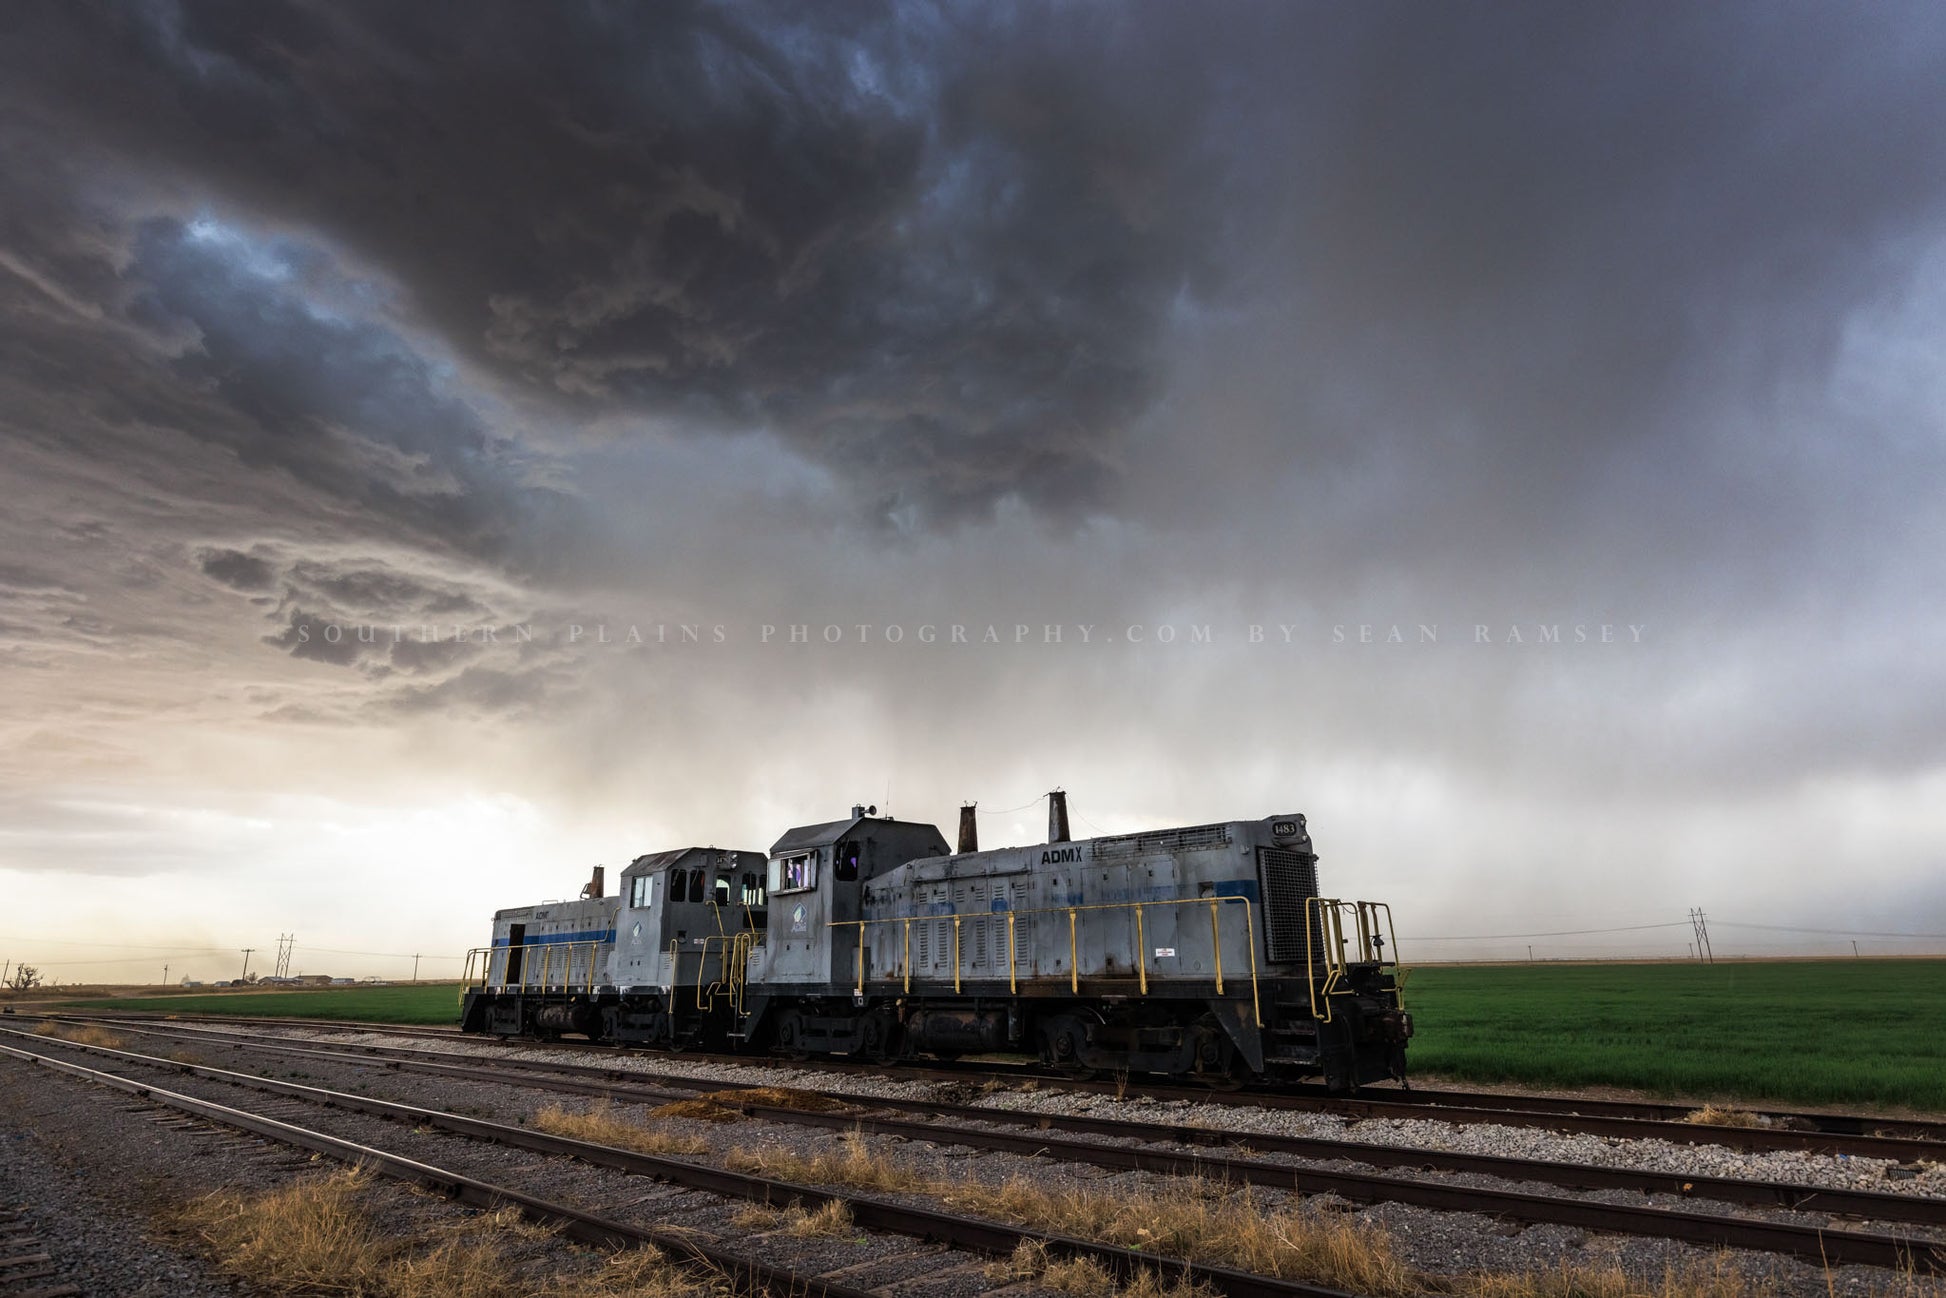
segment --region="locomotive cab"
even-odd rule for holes
[[[741,934],[761,934],[767,921],[761,855],[755,852],[693,847],[640,856],[623,872],[617,932],[616,982],[628,990],[662,989],[696,982],[698,951],[709,949],[701,963],[720,965],[721,954],[713,949]]]
[[[881,1045],[889,1033],[875,1017],[852,1014],[852,994],[860,953],[858,930],[863,886],[873,878],[910,860],[946,855],[948,846],[936,826],[876,816],[876,809],[856,805],[847,819],[791,829],[771,847],[764,880],[771,919],[762,942],[749,954],[747,985],[765,989],[750,999],[742,1038],[772,1040],[787,1050],[805,1048],[846,1052]]]
[[[749,977],[767,982],[838,988],[851,978],[858,948],[854,931],[843,927],[859,920],[861,887],[879,874],[913,859],[945,855],[948,847],[936,826],[877,817],[874,808],[857,806],[849,819],[793,829],[780,838],[770,851],[764,884],[772,919],[763,944],[753,953]]]

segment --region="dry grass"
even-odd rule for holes
[[[793,1201],[785,1210],[754,1203],[741,1208],[732,1218],[731,1223],[734,1228],[747,1234],[761,1234],[780,1229],[793,1237],[840,1237],[855,1234],[856,1230],[848,1207],[844,1202],[834,1200],[813,1211]]]
[[[783,1214],[782,1227],[786,1234],[799,1238],[841,1237],[857,1234],[848,1206],[842,1200],[831,1200],[815,1211],[808,1210],[797,1204],[792,1204]]]
[[[731,1225],[739,1231],[750,1233],[761,1233],[774,1229],[780,1224],[783,1215],[779,1210],[763,1204],[751,1203],[739,1209],[731,1219]]]
[[[58,1023],[44,1022],[34,1030],[36,1034],[81,1044],[113,1049],[125,1049],[128,1045],[126,1038],[97,1026],[89,1025],[70,1025]]]
[[[731,1166],[743,1171],[797,1183],[884,1192],[921,1192],[939,1198],[958,1210],[1163,1255],[1219,1263],[1277,1277],[1324,1283],[1370,1295],[1416,1294],[1422,1287],[1383,1234],[1339,1218],[1325,1218],[1297,1209],[1267,1210],[1253,1194],[1190,1179],[1148,1194],[1043,1188],[1020,1178],[996,1186],[973,1181],[940,1181],[876,1156],[856,1137],[843,1148],[808,1156],[785,1151],[750,1151],[732,1155]]]
[[[1740,1128],[1751,1128],[1766,1125],[1757,1114],[1736,1108],[1707,1104],[1685,1116],[1683,1121],[1690,1124]]]
[[[688,1120],[723,1123],[741,1120],[745,1115],[736,1110],[707,1099],[692,1098],[667,1103],[648,1111],[651,1118]]]
[[[186,1208],[182,1223],[212,1245],[224,1269],[259,1286],[278,1291],[363,1294],[383,1292],[380,1284],[386,1261],[379,1231],[357,1202],[368,1178],[354,1173],[341,1173],[321,1181],[306,1181],[267,1195],[249,1198],[229,1193],[215,1194]]]
[[[959,1188],[957,1183],[936,1182],[918,1172],[874,1156],[855,1132],[842,1149],[821,1151],[809,1156],[786,1150],[732,1150],[726,1162],[735,1171],[808,1185],[835,1186],[883,1192],[919,1191],[936,1194]]]
[[[985,1267],[985,1278],[997,1286],[1031,1280],[1037,1286],[1079,1298],[1208,1298],[1215,1290],[1179,1279],[1165,1281],[1156,1270],[1143,1270],[1127,1282],[1119,1281],[1107,1268],[1087,1257],[1062,1259],[1052,1256],[1046,1246],[1036,1241],[1023,1241],[1008,1259]]]
[[[1148,1193],[1104,1192],[1080,1188],[1045,1188],[1018,1178],[997,1186],[969,1182],[946,1190],[945,1201],[966,1210],[1145,1252],[1230,1266],[1269,1276],[1328,1285],[1370,1295],[1401,1295],[1421,1292],[1424,1286],[1395,1250],[1388,1235],[1340,1216],[1322,1216],[1295,1206],[1276,1208],[1263,1204],[1253,1192],[1196,1180],[1178,1181]]]
[[[536,1114],[532,1124],[538,1129],[554,1134],[653,1155],[695,1155],[705,1152],[709,1146],[699,1138],[647,1127],[616,1114],[604,1100],[586,1112],[572,1112],[559,1105],[551,1105]]]
[[[736,1169],[803,1184],[872,1191],[927,1194],[960,1211],[1172,1258],[1192,1260],[1384,1298],[1443,1293],[1464,1298],[1769,1298],[1771,1287],[1746,1278],[1721,1261],[1666,1273],[1659,1282],[1636,1280],[1613,1266],[1579,1266],[1534,1273],[1484,1273],[1444,1278],[1419,1272],[1405,1261],[1386,1232],[1347,1215],[1265,1204],[1251,1189],[1189,1179],[1144,1192],[1046,1188],[1019,1177],[998,1185],[934,1179],[874,1155],[855,1137],[841,1148],[807,1156],[786,1151],[752,1151],[731,1156]],[[1106,1268],[1085,1259],[1056,1259],[1032,1242],[990,1269],[989,1280],[1028,1280],[1079,1298],[1185,1298],[1197,1290],[1158,1271],[1119,1283]],[[757,1210],[747,1225],[768,1230],[780,1220],[771,1210]],[[804,1212],[793,1207],[781,1220],[794,1223]],[[1900,1298],[1905,1290],[1888,1290],[1883,1298]]]
[[[845,1107],[842,1102],[815,1092],[792,1088],[766,1086],[720,1090],[703,1094],[699,1099],[731,1107],[750,1105],[813,1112],[827,1112]]]
[[[1546,1271],[1521,1274],[1469,1274],[1451,1287],[1468,1298],[1767,1298],[1774,1286],[1741,1275],[1732,1264],[1720,1258],[1666,1270],[1658,1280],[1637,1279],[1613,1265],[1564,1266]]]
[[[258,1196],[217,1193],[185,1209],[180,1223],[208,1243],[221,1269],[257,1289],[286,1293],[348,1295],[358,1298],[672,1298],[709,1298],[729,1292],[723,1285],[695,1279],[651,1248],[610,1255],[599,1268],[565,1280],[524,1277],[514,1255],[516,1246],[530,1250],[551,1232],[525,1223],[513,1209],[402,1235],[379,1227],[372,1205],[373,1184],[363,1172],[343,1172]]]

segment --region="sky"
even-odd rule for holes
[[[976,800],[986,847],[1041,838],[1046,790],[1067,789],[1079,835],[1305,812],[1326,893],[1392,902],[1406,959],[1685,955],[1697,906],[1719,954],[1946,952],[1946,16],[1929,4],[672,4],[24,3],[0,13],[0,950],[65,982],[229,977],[294,934],[293,972],[454,975],[496,908],[574,895],[592,867],[687,843],[753,849],[861,803],[948,828]]]

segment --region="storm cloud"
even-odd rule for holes
[[[1817,879],[1829,841],[1934,915],[1941,826],[1930,795],[1946,765],[1946,521],[1933,500],[1946,473],[1946,21],[1923,5],[1358,6],[178,3],[12,5],[0,25],[0,462],[13,506],[0,524],[0,651],[21,684],[6,707],[23,819],[50,827],[15,869],[50,869],[79,802],[179,796],[157,753],[185,744],[224,813],[294,783],[355,809],[517,795],[531,810],[451,818],[527,844],[500,877],[511,890],[564,822],[650,850],[656,835],[750,838],[820,807],[893,794],[925,818],[1064,782],[1113,829],[1282,806],[1294,788],[1353,876],[1414,893],[1453,930],[1505,931],[1457,879],[1505,873],[1535,911],[1620,898],[1641,822],[1659,824],[1657,893]],[[952,624],[1002,628],[997,649],[916,636]],[[1632,642],[1574,641],[1574,627],[1642,627]],[[166,838],[168,816],[131,811],[115,822]],[[1835,828],[1795,840],[1777,828],[1802,813]],[[1761,923],[1809,914],[1768,898]]]

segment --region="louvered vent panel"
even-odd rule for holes
[[[1316,859],[1314,855],[1273,848],[1259,848],[1259,875],[1262,892],[1266,947],[1269,960],[1274,963],[1303,963],[1306,958],[1306,926],[1310,921],[1307,900],[1317,895]],[[1314,948],[1312,955],[1322,954]]]

